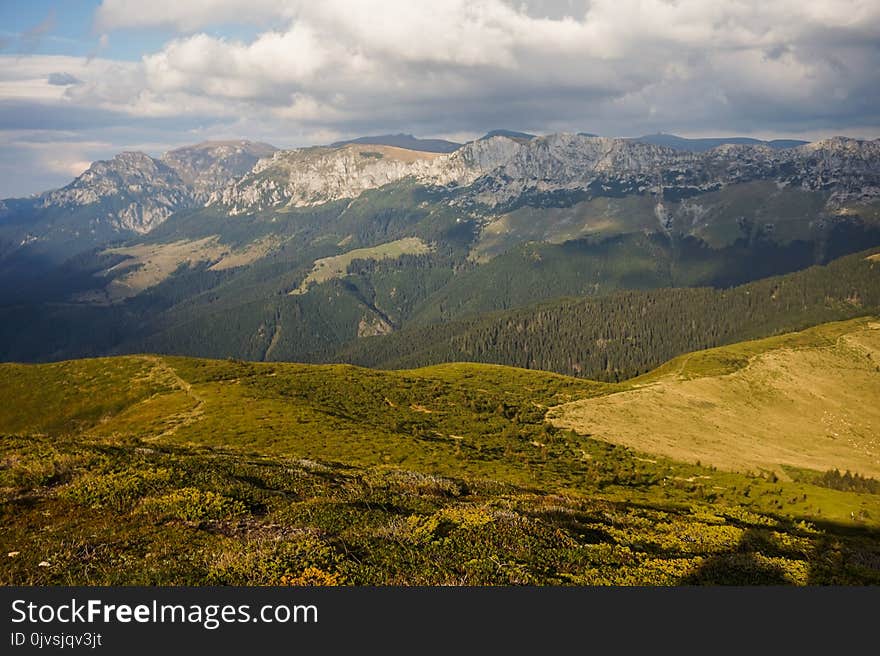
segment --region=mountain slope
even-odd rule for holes
[[[427,139],[417,138],[410,134],[394,134],[367,136],[336,142],[330,145],[335,148],[351,144],[358,145],[382,145],[417,151],[445,153],[453,152],[463,144],[441,139]]]
[[[555,425],[639,450],[687,461],[697,461],[728,469],[746,470],[772,467],[785,476],[785,467],[825,470],[834,467],[872,477],[880,477],[880,443],[877,430],[880,418],[880,324],[875,317],[836,324],[827,324],[795,334],[727,346],[678,357],[660,370],[628,383],[628,389],[613,395],[573,402],[554,408],[547,417]]]
[[[210,195],[250,170],[259,158],[270,154],[276,149],[265,144],[240,142],[208,142],[171,151],[158,160],[139,152],[122,153],[111,160],[94,162],[85,172],[64,188],[25,199],[8,199],[0,213],[0,259],[16,252],[43,254],[61,260],[101,244],[148,233],[160,225],[172,214],[204,203]]]
[[[451,153],[428,152],[388,146],[350,143],[336,147],[276,151],[270,146],[245,142],[206,143],[171,151],[160,162],[138,153],[126,153],[109,162],[98,162],[66,188],[31,199],[5,200],[0,226],[31,224],[32,231],[21,236],[25,243],[42,239],[39,217],[32,218],[33,212],[89,209],[90,217],[66,217],[73,230],[106,229],[120,233],[137,234],[149,231],[176,210],[218,203],[239,214],[280,207],[317,204],[355,197],[366,191],[410,177],[424,185],[456,192],[446,202],[493,208],[543,205],[564,206],[587,198],[649,193],[657,200],[658,221],[663,225],[663,203],[754,180],[773,180],[779,186],[831,192],[827,204],[832,210],[844,203],[875,199],[880,193],[880,143],[837,138],[780,151],[761,145],[723,145],[705,152],[685,152],[634,141],[577,135],[557,134],[525,140],[496,135],[468,143]]]
[[[279,152],[255,168],[247,177],[212,199],[240,214],[275,207],[309,205],[355,197],[364,192],[409,177],[424,185],[456,192],[450,202],[497,210],[529,204],[558,206],[591,197],[653,194],[659,202],[693,196],[730,185],[757,180],[774,180],[777,184],[811,190],[828,190],[836,203],[874,198],[880,193],[880,142],[836,138],[796,148],[776,149],[763,145],[723,145],[704,152],[686,152],[637,141],[569,134],[556,134],[526,139],[497,135],[470,142],[447,154],[401,149],[390,146],[348,144],[333,148],[320,147]]]
[[[245,177],[212,197],[209,203],[224,206],[233,216],[278,207],[314,206],[347,198],[356,198],[365,191],[378,188],[411,176],[418,176],[429,169],[431,161],[442,155],[438,153],[408,150],[391,146],[349,144],[338,148],[318,147],[288,151],[278,151],[271,157],[260,161]]]
[[[165,164],[142,153],[128,152],[116,156],[113,160],[96,162],[84,173],[64,188],[27,199],[7,200],[7,214],[0,218],[0,256],[21,249],[63,257],[106,241],[148,232],[177,210],[190,205],[190,194],[175,170]]]
[[[251,170],[260,158],[271,156],[278,149],[268,144],[241,140],[239,141],[223,141],[205,142],[172,150],[162,156],[162,161],[175,170],[182,181],[189,187],[194,204],[204,204],[212,194]]]
[[[0,561],[0,583],[7,584],[557,584],[866,584],[880,582],[876,535],[880,506],[875,480],[792,469],[793,480],[718,470],[632,450],[545,424],[546,406],[589,397],[614,399],[624,388],[512,368],[461,364],[402,372],[378,372],[349,367],[214,361],[145,355],[29,366],[0,364],[0,542],[15,555]]]
[[[486,362],[554,371],[565,374],[616,381],[643,373],[680,353],[802,328],[819,323],[880,312],[880,264],[869,251],[792,274],[764,279],[729,289],[664,289],[644,292],[626,291],[595,298],[566,299],[526,308],[426,326],[411,326],[391,335],[361,339],[338,352],[338,360],[368,366],[403,368],[456,360]]]

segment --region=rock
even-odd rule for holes
[[[10,234],[7,241],[21,248],[54,240],[62,246],[74,240],[99,243],[152,231],[178,210],[210,206],[236,216],[276,208],[310,206],[357,197],[364,192],[406,179],[450,192],[448,201],[484,214],[530,203],[576,201],[579,196],[647,194],[655,195],[662,225],[663,200],[697,195],[733,184],[756,180],[773,180],[779,188],[792,187],[829,192],[829,213],[851,202],[869,201],[880,197],[880,140],[866,141],[838,137],[787,149],[773,148],[763,144],[726,144],[698,153],[630,140],[561,133],[526,140],[497,135],[468,143],[450,153],[426,152],[379,144],[348,143],[340,146],[277,150],[268,145],[243,141],[207,142],[170,151],[157,160],[143,153],[125,152],[107,161],[98,161],[68,186],[30,199],[8,200],[0,205],[0,216],[33,211],[37,222],[15,221],[7,223],[28,226]]]
[[[664,194],[689,195],[716,190],[727,185],[761,179],[773,179],[779,187],[792,186],[831,190],[831,204],[880,197],[880,142],[838,138],[787,149],[773,148],[763,144],[726,144],[701,152],[684,151],[637,141],[573,134],[554,134],[527,140],[498,136],[473,141],[448,154],[426,153],[382,146],[347,145],[336,148],[309,148],[278,152],[258,162],[247,175],[211,196],[208,203],[224,206],[234,215],[287,206],[305,206],[358,197],[361,193],[408,177],[424,185],[459,190],[455,203],[500,208],[545,195],[579,193],[592,195],[655,194],[662,201]]]
[[[241,140],[208,142],[176,149],[164,154],[160,160],[174,170],[188,188],[194,201],[199,204],[205,204],[212,194],[222,189],[232,182],[248,173],[261,158],[270,157],[277,149],[272,145]]]

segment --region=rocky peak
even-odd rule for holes
[[[790,151],[797,157],[807,161],[819,162],[836,167],[845,167],[862,171],[871,170],[877,172],[877,163],[880,158],[880,139],[867,141],[838,136],[804,145]]]
[[[142,233],[148,232],[175,211],[190,204],[191,196],[186,186],[174,170],[163,163],[141,152],[123,152],[109,160],[95,162],[82,174],[71,183],[61,189],[43,194],[37,198],[36,206],[45,210],[55,207],[73,208],[95,205],[95,221],[102,221],[115,230]]]
[[[348,144],[340,147],[315,147],[275,152],[272,156],[260,160],[247,175],[210,198],[210,203],[225,205],[231,213],[236,214],[279,206],[309,206],[357,196],[366,190],[375,188],[409,177],[424,179],[432,169],[432,161],[446,156],[434,152],[416,151],[375,144]]]
[[[141,152],[124,152],[117,155],[112,159],[94,162],[87,170],[68,185],[58,190],[45,193],[41,197],[45,205],[56,204],[86,204],[98,202],[108,195],[140,193],[147,188],[180,188],[183,184],[177,173],[161,162]]]
[[[577,134],[558,133],[525,140],[501,134],[473,141],[448,154],[428,153],[377,145],[348,144],[338,147],[319,147],[277,152],[257,163],[248,175],[211,197],[211,202],[225,205],[235,214],[288,205],[314,205],[344,198],[355,198],[364,191],[410,177],[426,185],[463,189],[457,201],[495,207],[519,202],[537,195],[577,192],[595,194],[660,193],[677,190],[691,194],[754,179],[773,179],[782,184],[834,189],[856,189],[873,195],[880,162],[877,143],[840,139],[789,149],[773,148],[766,144],[725,144],[703,151],[686,151],[638,141]]]
[[[277,149],[269,144],[241,140],[237,141],[211,141],[172,150],[164,154],[161,161],[177,172],[184,183],[190,187],[194,198],[198,202],[206,202],[211,194],[221,189],[234,180],[241,177],[251,170],[259,159],[271,156]]]
[[[790,154],[792,174],[789,182],[808,189],[825,189],[831,191],[829,205],[833,207],[849,202],[860,201],[868,201],[880,197],[880,140],[865,141],[844,137],[834,137],[801,146],[784,152]]]
[[[847,151],[851,152],[858,151],[866,147],[876,146],[880,144],[880,140],[867,141],[843,136],[835,136],[829,138],[820,140],[799,146],[797,150],[801,152],[830,151]]]
[[[510,203],[521,197],[556,192],[585,191],[596,183],[602,188],[611,185],[633,192],[639,192],[655,184],[661,171],[691,166],[696,158],[695,154],[675,151],[665,147],[619,139],[562,133],[533,138],[527,142],[517,142],[518,147],[507,160],[475,181],[472,199],[479,203],[493,207]]]
[[[409,177],[421,184],[459,190],[452,202],[496,208],[588,195],[657,194],[659,199],[673,195],[694,195],[736,183],[762,179],[773,180],[779,185],[829,191],[829,206],[880,197],[880,140],[867,141],[838,137],[782,150],[762,143],[727,143],[702,151],[682,150],[640,141],[561,133],[525,139],[499,134],[470,142],[450,153],[419,151],[384,144],[348,143],[339,146],[278,150],[269,145],[245,141],[207,142],[170,151],[159,160],[138,152],[124,152],[110,160],[96,162],[67,187],[29,199],[24,204],[42,210],[89,207],[90,230],[99,226],[120,233],[146,233],[179,209],[215,204],[234,215],[280,207],[313,205],[357,197],[362,193]],[[18,204],[0,212],[18,212]]]
[[[38,209],[95,207],[90,220],[94,229],[99,223],[103,231],[141,234],[152,230],[176,211],[204,204],[210,195],[244,175],[263,157],[273,153],[275,148],[266,144],[243,141],[204,142],[173,150],[157,160],[142,152],[123,152],[108,160],[94,162],[86,171],[65,187],[37,196],[35,205]]]
[[[678,152],[665,147],[613,138],[603,137],[592,137],[580,135],[561,133],[538,138],[529,143],[528,151],[536,163],[543,163],[550,159],[563,169],[560,173],[565,174],[567,169],[572,166],[593,171],[603,171],[634,172],[652,170],[659,166],[666,166],[694,159],[692,155]]]
[[[431,168],[423,173],[422,181],[429,184],[445,185],[469,185],[482,176],[507,164],[523,151],[525,147],[522,141],[506,136],[485,137],[468,143],[446,157],[435,159]]]

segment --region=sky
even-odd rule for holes
[[[875,0],[475,0],[150,0],[0,0],[0,198],[22,196],[64,185],[94,162],[125,150],[140,150],[156,156],[176,146],[214,139],[246,138],[294,148],[358,136],[400,132],[465,141],[498,127],[536,133],[585,131],[607,136],[633,136],[661,132],[690,136],[798,137],[813,140],[841,134],[861,138],[880,138],[880,3]]]

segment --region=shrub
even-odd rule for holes
[[[317,537],[305,534],[282,538],[255,540],[228,541],[224,550],[209,555],[207,583],[217,585],[336,585],[346,583],[339,570],[343,560],[331,546]]]
[[[68,454],[54,454],[47,456],[38,454],[25,456],[11,455],[0,461],[0,486],[5,487],[33,488],[53,485],[65,482],[70,478],[75,468],[82,463],[82,459]]]
[[[341,585],[342,578],[340,574],[327,572],[316,567],[309,566],[298,575],[294,576],[285,574],[279,579],[279,584],[283,586],[336,586]]]
[[[152,497],[144,499],[139,508],[140,512],[155,515],[162,519],[172,519],[195,522],[210,520],[220,520],[234,518],[242,515],[247,512],[246,506],[241,501],[210,491],[205,491],[190,487],[178,489],[159,497]]]
[[[170,484],[175,477],[173,471],[165,468],[117,471],[99,474],[95,473],[79,478],[64,489],[62,495],[84,505],[94,508],[110,508],[118,511],[130,509],[137,500],[153,491],[159,490]]]

